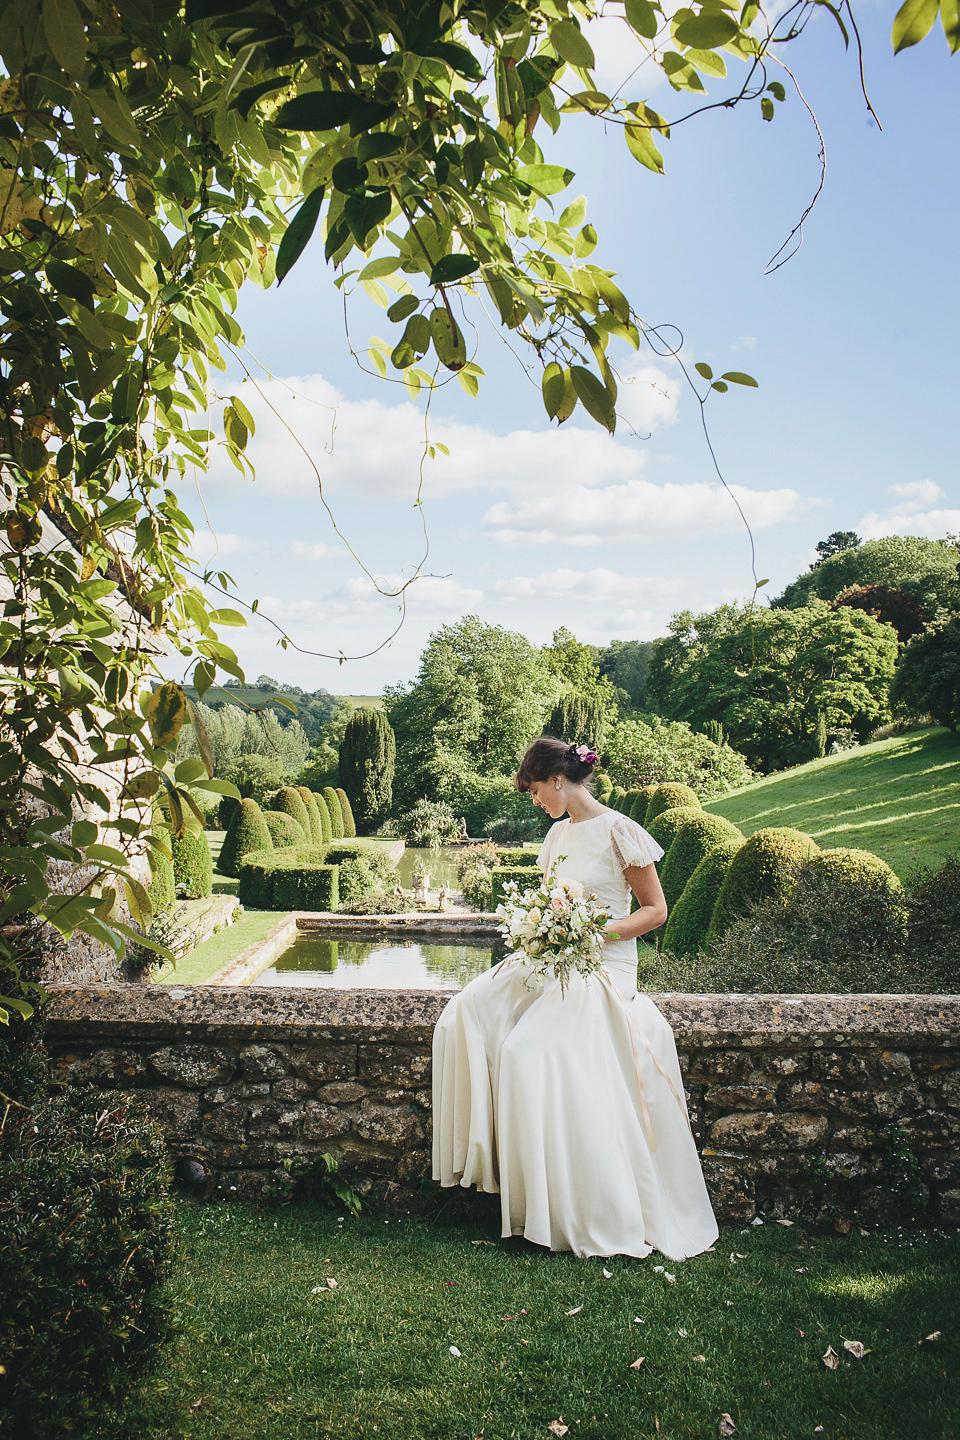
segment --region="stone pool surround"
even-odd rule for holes
[[[212,1193],[257,1199],[268,1176],[283,1160],[333,1152],[356,1191],[394,1207],[413,1209],[435,1201],[439,1192],[429,1183],[431,1035],[448,994],[419,990],[402,991],[202,986],[55,986],[47,1013],[47,1041],[56,1074],[70,1082],[140,1095],[164,1129],[173,1157],[195,1157],[207,1168]],[[772,1219],[855,1217],[863,1224],[888,1223],[911,1215],[941,1225],[960,1226],[960,996],[758,996],[665,994],[653,997],[675,1030],[694,1130],[718,1217],[728,1223],[746,1223],[758,1213]],[[906,1187],[892,1168],[890,1125],[915,1177]]]

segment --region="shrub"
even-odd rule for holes
[[[500,860],[498,847],[489,840],[462,848],[457,858],[456,867],[460,888],[467,903],[478,911],[490,909],[491,889],[491,872]]]
[[[337,866],[320,864],[311,866],[301,865],[294,869],[278,869],[274,872],[271,908],[277,910],[337,911],[339,901],[339,872]]]
[[[648,798],[644,791],[638,788],[634,788],[625,791],[622,797],[621,811],[630,818],[636,819],[642,826],[645,816]],[[639,810],[639,815],[634,812]]]
[[[350,802],[344,790],[336,786],[335,792],[339,800],[343,817],[344,833],[344,838],[353,838],[356,834],[356,826]]]
[[[380,710],[364,708],[356,711],[346,725],[339,753],[339,774],[342,787],[348,795],[358,831],[365,834],[374,831],[389,813],[391,805],[396,749],[394,733],[386,714]]]
[[[960,853],[947,857],[941,868],[935,871],[927,867],[918,867],[908,876],[907,891],[909,908],[908,921],[908,952],[913,962],[927,962],[935,973],[936,989],[955,994],[960,986]]]
[[[328,786],[323,789],[322,796],[329,814],[331,829],[331,836],[333,840],[342,839],[344,835],[343,815],[336,791],[332,787]]]
[[[675,839],[691,821],[695,820],[703,814],[699,807],[687,806],[674,806],[664,811],[653,820],[647,829],[651,837],[667,854]]]
[[[651,823],[660,815],[669,809],[683,806],[701,809],[701,805],[696,793],[687,785],[674,782],[668,782],[655,787],[648,803],[645,819],[642,823],[649,829]]]
[[[290,815],[296,821],[303,833],[305,841],[310,839],[311,835],[310,819],[304,802],[297,789],[291,786],[282,786],[271,799],[269,807],[273,811]]]
[[[595,796],[602,804],[609,804],[609,798],[613,791],[613,781],[605,771],[595,771],[593,790]]]
[[[914,637],[900,655],[890,690],[891,700],[895,713],[915,717],[929,714],[936,722],[956,731],[960,718],[960,616],[955,616],[944,626]]]
[[[322,794],[315,794],[315,800],[321,823],[323,838],[323,843],[328,844],[334,839],[333,826],[330,811],[327,802]]]
[[[339,909],[353,904],[378,890],[377,878],[366,855],[362,854],[339,863]]]
[[[498,848],[494,842],[487,840],[467,846],[461,849],[456,859],[456,870],[458,878],[462,879],[467,872],[481,866],[489,870],[499,863],[500,853]]]
[[[274,857],[272,852],[252,852],[245,857],[239,866],[239,882],[237,894],[238,901],[247,909],[268,910],[272,909],[274,867]]]
[[[152,847],[147,850],[147,856],[150,878],[147,888],[153,907],[154,915],[159,916],[170,909],[176,898],[175,880],[172,859],[165,851]],[[159,838],[161,844],[170,846],[170,834],[165,832]]]
[[[612,779],[628,788],[677,780],[689,785],[703,801],[721,796],[750,782],[755,777],[744,757],[725,743],[718,744],[704,734],[696,733],[686,722],[662,720],[659,716],[649,715],[615,723],[605,748],[605,759]]]
[[[275,849],[280,850],[301,847],[309,842],[312,837],[304,831],[292,816],[285,812],[268,810],[262,814]]]
[[[740,847],[725,876],[708,930],[706,948],[711,949],[735,920],[747,913],[750,907],[765,899],[784,893],[793,883],[798,863],[815,855],[819,848],[809,836],[789,827],[771,827],[757,831]]]
[[[40,1100],[32,1111],[16,1111],[7,1118],[0,1161],[0,1297],[0,1360],[5,1368],[0,1395],[0,1427],[19,1440],[48,1440],[57,1435],[88,1433],[116,1406],[130,1377],[150,1365],[173,1327],[162,1287],[171,1270],[173,1216],[163,1134],[128,1097],[75,1090]]]
[[[610,795],[605,802],[610,808],[620,811],[623,799],[626,793],[622,787],[618,785],[614,785]]]
[[[176,888],[182,888],[185,899],[207,898],[212,892],[213,873],[210,846],[205,831],[195,831],[187,829],[181,837],[173,837],[171,842],[173,871]]]
[[[741,847],[742,840],[731,836],[720,839],[698,864],[669,915],[663,937],[663,949],[683,958],[694,955],[705,946],[711,920],[723,882],[730,864]]]
[[[305,785],[296,786],[307,811],[310,828],[308,838],[313,844],[320,845],[330,838],[324,834],[322,811],[317,795]]]
[[[839,847],[819,851],[807,864],[814,870],[861,881],[868,886],[884,886],[894,895],[900,898],[903,887],[898,877],[886,862],[871,852],[861,849]]]
[[[355,915],[377,915],[410,913],[417,910],[417,904],[396,887],[390,891],[375,891],[347,904],[340,902],[339,912]]]
[[[531,872],[530,868],[525,866],[509,866],[502,865],[493,868],[491,872],[491,897],[490,908],[494,911],[504,898],[504,887],[508,881],[516,881],[522,891],[533,886],[539,877]]]
[[[680,827],[669,846],[660,871],[660,881],[670,911],[680,899],[687,884],[700,862],[725,839],[743,844],[743,834],[729,821],[722,817],[698,810]],[[667,811],[654,824],[659,825],[672,813],[684,813]],[[656,835],[660,845],[665,843]]]
[[[518,792],[511,786],[508,790],[498,816],[483,827],[483,833],[497,843],[521,843],[532,840],[542,840],[552,822],[543,811],[532,807],[529,795]]]
[[[217,865],[218,872],[223,875],[234,877],[239,873],[238,867],[246,855],[253,851],[273,850],[272,840],[259,804],[250,799],[244,799],[236,809],[224,838]]]
[[[520,850],[512,848],[506,848],[498,851],[500,864],[507,865],[512,868],[538,868],[538,850]]]
[[[409,845],[416,847],[438,847],[458,837],[459,828],[452,812],[445,803],[421,799],[414,806],[410,812],[397,820],[397,829]]]
[[[709,954],[718,987],[739,992],[824,993],[929,991],[933,968],[928,964],[906,962],[907,914],[899,884],[882,862],[875,867],[848,852],[825,861],[821,855],[796,865],[792,886],[751,906],[746,914],[734,920]]]

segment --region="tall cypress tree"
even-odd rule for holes
[[[396,750],[394,732],[383,711],[365,708],[357,711],[347,724],[339,752],[339,770],[341,783],[348,796],[359,834],[369,833],[377,829],[389,812],[391,804]]]

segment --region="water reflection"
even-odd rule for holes
[[[286,950],[252,983],[262,985],[352,988],[422,988],[459,989],[502,957],[504,952],[499,942],[432,944],[424,941],[379,939],[366,941],[354,939],[328,939],[301,932]]]

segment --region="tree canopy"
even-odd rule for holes
[[[793,608],[808,604],[814,597],[832,602],[854,587],[881,585],[894,589],[924,605],[932,616],[956,606],[960,597],[958,574],[960,551],[950,539],[931,540],[923,537],[893,535],[836,550],[810,571],[799,575],[772,604],[776,607]]]

